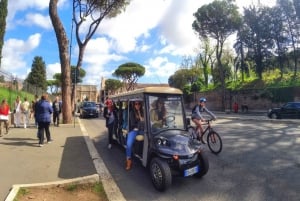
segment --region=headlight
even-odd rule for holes
[[[159,138],[158,140],[157,138],[156,144],[160,146],[169,146],[169,141],[165,138]]]

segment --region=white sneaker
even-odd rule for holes
[[[110,144],[108,144],[108,149],[111,149],[112,147],[112,145]]]
[[[43,147],[44,145],[43,144],[39,144],[39,147]]]

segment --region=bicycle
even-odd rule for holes
[[[208,119],[210,120],[205,120],[205,123],[201,125],[207,125],[207,126],[202,134],[201,135],[200,130],[198,127],[190,126],[188,129],[189,133],[191,133],[191,137],[200,141],[204,144],[207,144],[211,152],[215,154],[219,154],[222,150],[222,140],[219,134],[211,127],[211,123],[212,119]]]

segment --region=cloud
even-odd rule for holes
[[[17,24],[25,26],[23,25],[27,25],[32,26],[35,25],[41,27],[48,30],[53,28],[51,21],[48,15],[46,16],[44,16],[38,13],[29,13],[27,14],[26,14],[25,18],[21,20],[17,21]]]
[[[46,67],[46,69],[47,79],[51,80],[53,79],[53,75],[57,73],[61,73],[61,64],[59,63],[56,63],[52,64],[48,64]]]
[[[161,56],[158,57],[149,59],[146,64],[145,66],[146,68],[146,72],[143,79],[141,79],[141,81],[146,80],[151,80],[154,82],[162,83],[166,83],[170,75],[170,72],[175,72],[178,68],[176,63],[174,63],[171,61],[166,57],[159,57]]]
[[[5,44],[3,48],[3,52],[2,66],[4,70],[8,70],[12,72],[16,71],[19,69],[29,68],[28,67],[25,61],[25,56],[28,55],[35,49],[39,46],[41,39],[41,35],[37,33],[32,35],[26,40],[25,41],[17,39],[12,38],[5,41]]]
[[[140,0],[136,1],[132,1],[128,7],[127,7],[125,12],[119,15],[115,18],[103,20],[97,32],[98,34],[103,35],[109,36],[114,43],[114,50],[121,53],[126,53],[136,50],[138,42],[136,41],[139,39],[144,39],[150,37],[150,33],[151,29],[155,28],[161,19],[164,12],[167,8],[170,3],[170,0],[163,1],[159,0],[151,0],[153,1],[145,0]]]
[[[8,9],[7,24],[9,25],[8,28],[9,28],[15,25],[11,22],[14,20],[16,14],[17,14],[20,12],[25,11],[29,9],[33,10],[42,11],[48,10],[49,6],[49,1],[45,0],[9,0],[8,3]],[[58,7],[61,8],[65,6],[69,3],[67,0],[61,0],[59,1],[58,2]]]

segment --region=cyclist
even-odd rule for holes
[[[202,114],[205,112],[214,120],[216,120],[216,116],[210,111],[206,108],[205,104],[206,102],[206,98],[202,97],[201,99],[200,97],[198,104],[193,107],[191,118],[193,122],[194,122],[197,127],[198,130],[199,128],[202,135],[203,133],[203,129],[201,123],[201,122],[205,121],[205,120]]]

